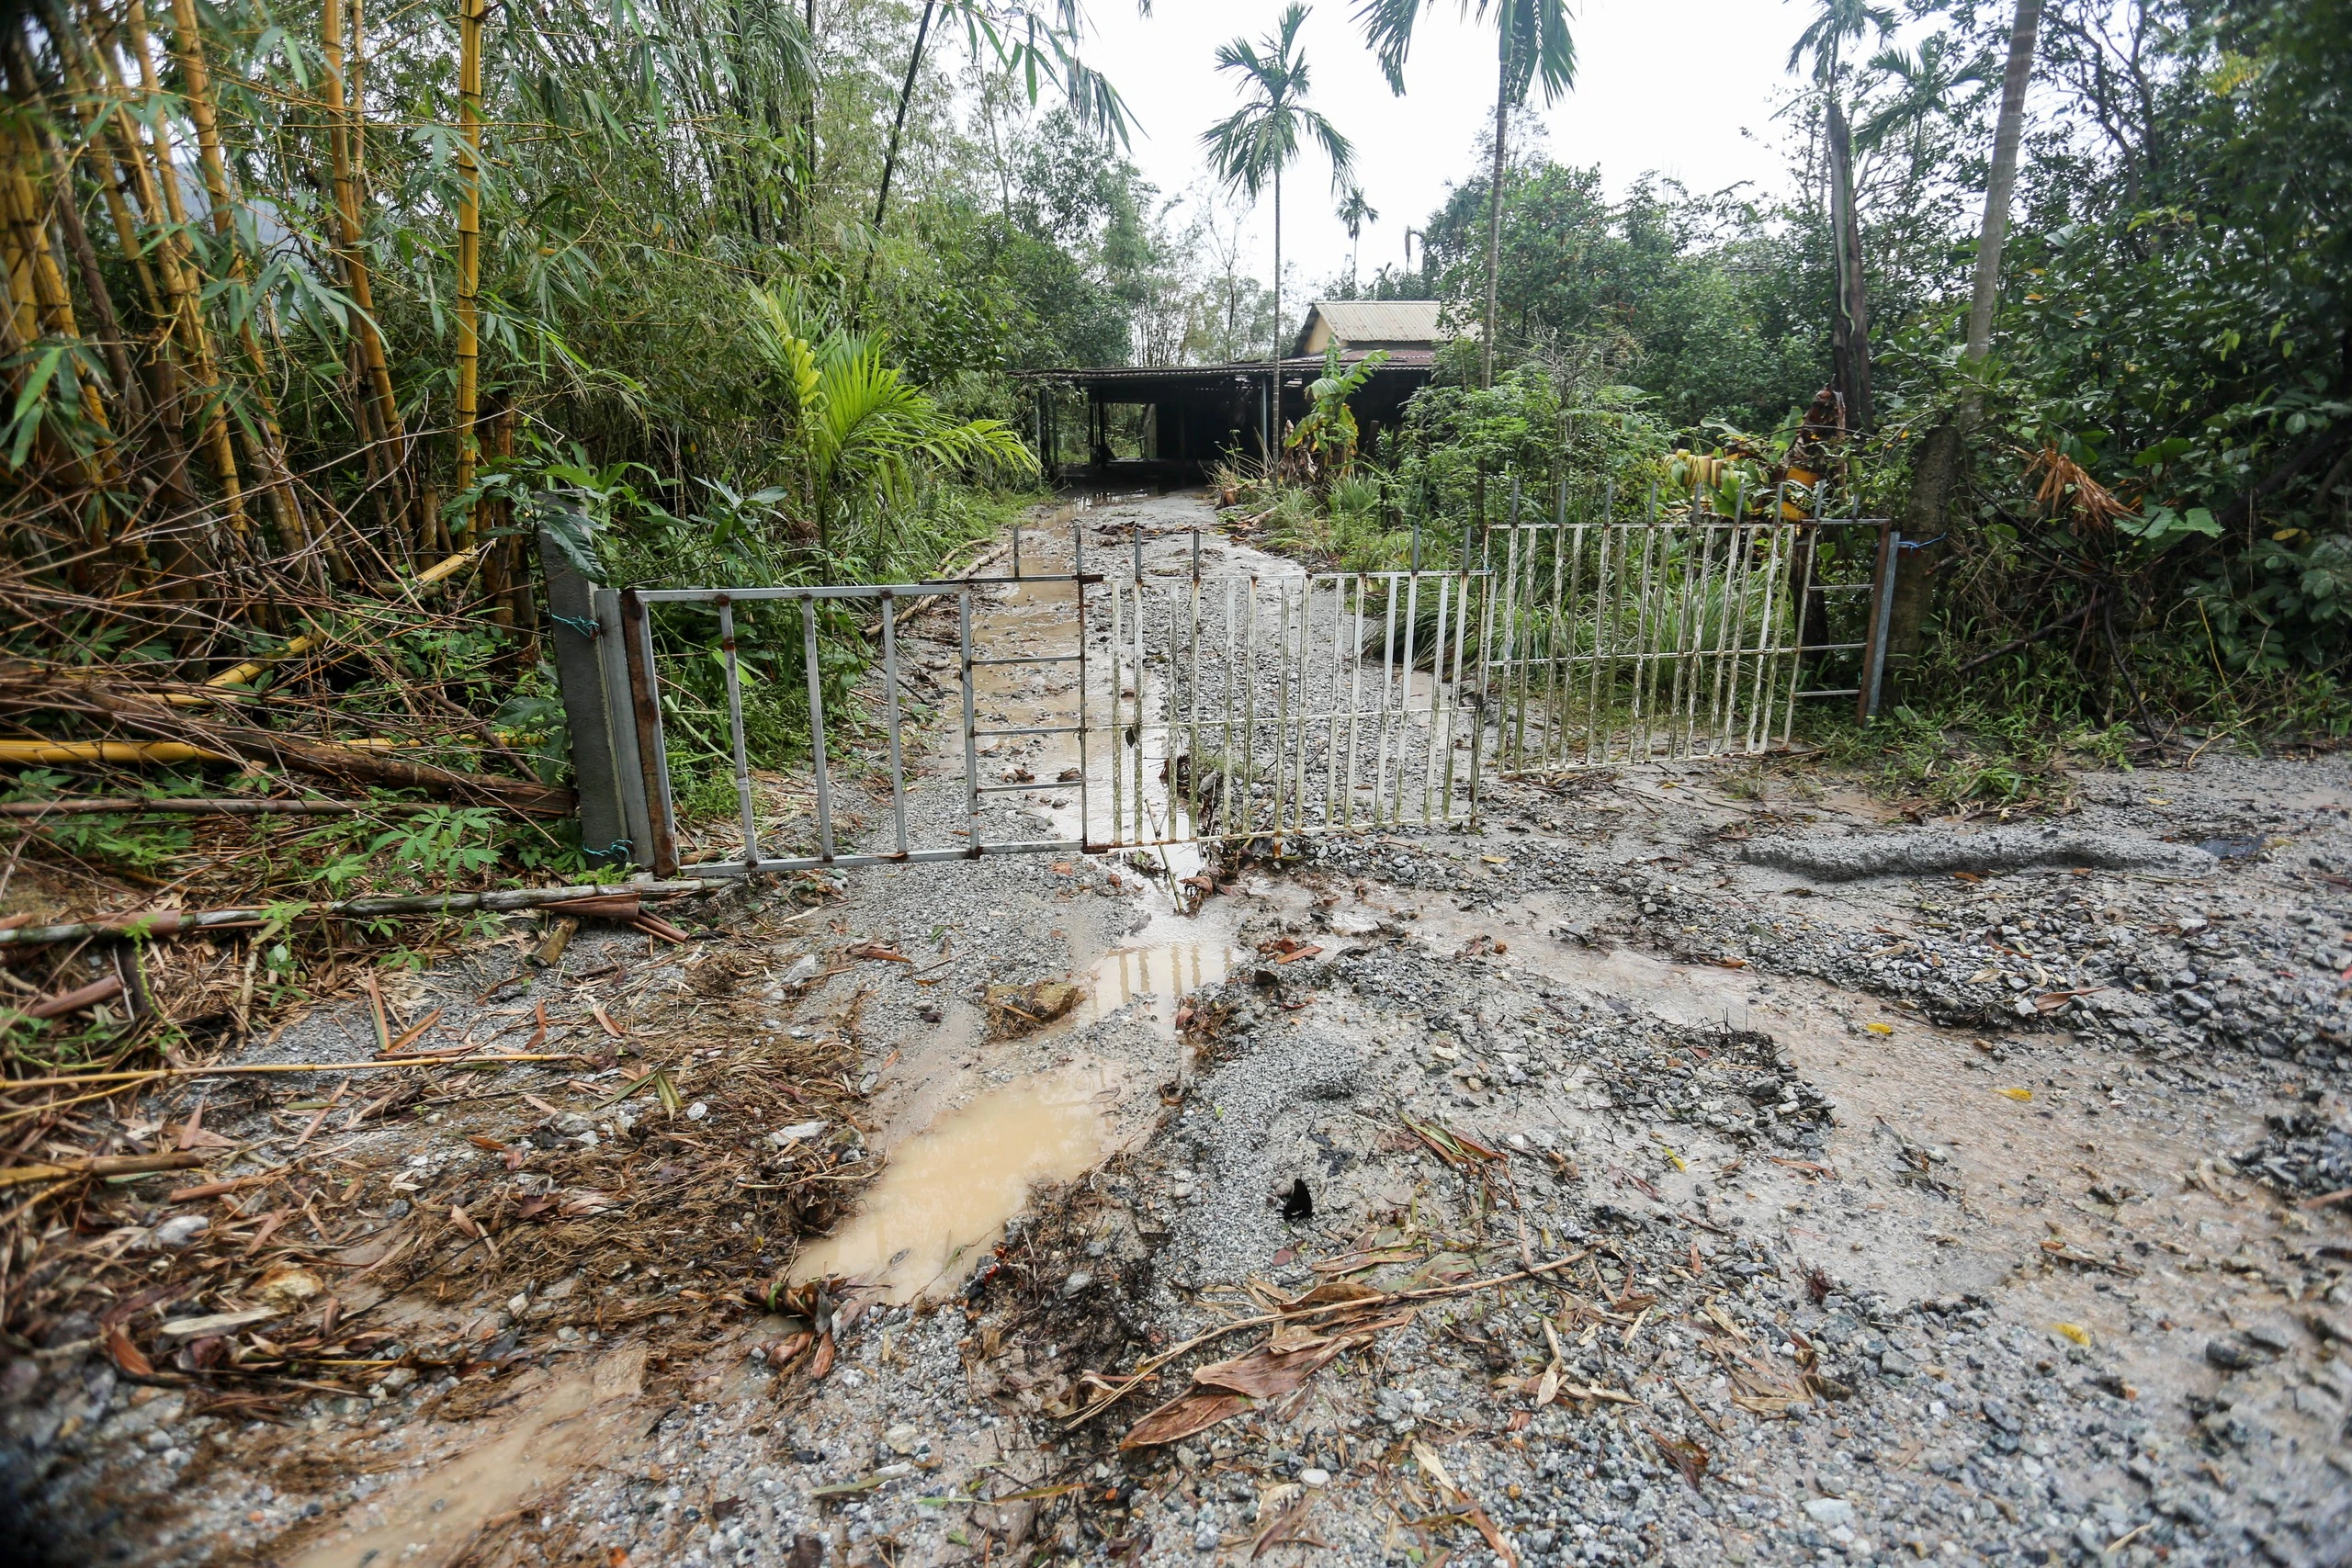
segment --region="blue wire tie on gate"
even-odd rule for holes
[[[631,840],[618,840],[604,850],[583,847],[582,853],[588,859],[622,860],[628,858],[631,849]]]
[[[1898,548],[1905,550],[1917,550],[1943,541],[1948,536],[1939,535],[1926,540],[1911,540],[1905,539],[1898,541]]]
[[[575,617],[550,611],[549,617],[556,623],[571,629],[584,638],[594,639],[600,634],[601,625],[593,618]]]

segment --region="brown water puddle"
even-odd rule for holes
[[[590,1370],[577,1371],[554,1380],[535,1398],[527,1396],[496,1436],[350,1509],[331,1532],[281,1559],[288,1568],[433,1568],[460,1556],[482,1527],[523,1506],[577,1470],[594,1444],[615,1439],[614,1418],[640,1390],[646,1358],[642,1346],[610,1351]]]
[[[1084,1027],[1139,1000],[1145,1002],[1146,1014],[1163,1038],[1175,1039],[1175,1015],[1183,996],[1225,978],[1231,967],[1230,919],[1223,909],[1188,919],[1165,910],[1156,914],[1143,931],[1102,955],[1091,968],[1084,982],[1088,996],[1071,1014],[1071,1027]]]
[[[998,1089],[945,1115],[899,1148],[887,1170],[865,1194],[858,1214],[833,1236],[810,1244],[794,1267],[797,1279],[843,1276],[885,1284],[888,1300],[903,1303],[954,1282],[1041,1183],[1071,1180],[1092,1168],[1107,1151],[1113,1134],[1109,1114],[1124,1094],[1124,1083],[1107,1068],[1080,1067]]]

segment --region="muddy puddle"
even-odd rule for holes
[[[858,1213],[834,1235],[808,1246],[794,1268],[797,1278],[845,1277],[885,1285],[887,1300],[903,1303],[955,1285],[1039,1184],[1074,1179],[1092,1168],[1108,1151],[1113,1134],[1111,1114],[1125,1093],[1125,1083],[1113,1070],[1091,1066],[1005,1086],[944,1115],[902,1145],[881,1178],[865,1192]]]
[[[592,1367],[558,1375],[529,1374],[516,1393],[515,1407],[493,1437],[358,1505],[335,1527],[280,1559],[290,1568],[389,1568],[397,1563],[444,1563],[458,1557],[479,1531],[512,1515],[569,1475],[591,1454],[620,1438],[619,1415],[640,1392],[647,1353],[640,1345],[608,1352]]]

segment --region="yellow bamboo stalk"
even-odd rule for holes
[[[361,312],[357,333],[363,367],[369,381],[381,430],[391,446],[395,463],[401,457],[404,435],[382,343],[375,322],[371,277],[360,247],[362,234],[356,179],[352,158],[350,109],[345,97],[345,13],[342,0],[323,0],[322,25],[333,181],[338,226],[339,249],[349,293]]]
[[[18,125],[10,137],[11,158],[0,184],[13,249],[27,254],[34,302],[42,330],[70,342],[81,337],[71,295],[49,242],[43,203],[27,174],[28,168],[38,169],[42,160],[28,128]],[[85,417],[101,433],[96,463],[81,465],[86,481],[95,486],[119,477],[108,419],[95,385],[76,369],[73,375]]]
[[[226,243],[231,279],[241,286],[247,280],[242,248],[235,243],[233,213],[206,59],[193,0],[172,0],[176,51],[182,66],[190,116],[196,129],[212,230]],[[267,389],[267,364],[250,310],[243,320],[240,334],[251,378],[248,389],[260,414],[260,432],[248,437],[249,455],[264,477],[281,547],[290,554],[304,548],[311,536],[295,488],[275,403]]]
[[[459,70],[460,131],[458,163],[461,186],[458,222],[458,325],[456,415],[458,442],[458,489],[461,493],[472,485],[479,460],[479,437],[475,426],[478,409],[480,222],[480,151],[482,97],[481,49],[485,0],[459,0],[460,63]],[[470,513],[463,521],[456,543],[469,544],[474,529]]]
[[[159,210],[169,220],[170,231],[155,248],[194,377],[203,399],[206,444],[232,532],[244,533],[249,522],[243,502],[243,487],[231,443],[226,414],[193,275],[193,256],[186,239],[187,218],[180,197],[167,116],[153,117],[152,145],[131,132],[130,140],[135,154],[141,203],[153,223]],[[143,0],[130,0],[127,9],[129,41],[143,93],[152,100],[161,95]]]

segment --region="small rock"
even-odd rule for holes
[[[175,1250],[186,1247],[209,1228],[210,1222],[206,1216],[195,1214],[180,1214],[164,1222],[153,1230],[151,1236],[153,1245],[159,1248]]]
[[[402,1366],[394,1368],[386,1372],[380,1381],[380,1385],[387,1394],[399,1394],[416,1382],[419,1374],[413,1368]]]
[[[2277,1355],[2286,1355],[2292,1348],[2292,1342],[2284,1331],[2267,1325],[2255,1325],[2241,1330],[2245,1340],[2257,1348]]]
[[[1917,1371],[1917,1363],[1898,1349],[1890,1348],[1881,1356],[1879,1364],[1882,1374],[1890,1378],[1905,1378],[1914,1375]]]
[[[1818,1525],[1825,1529],[1851,1528],[1858,1517],[1853,1505],[1845,1499],[1834,1497],[1814,1497],[1806,1500],[1803,1506],[1805,1513]]]
[[[891,1452],[902,1456],[912,1454],[922,1442],[918,1429],[910,1424],[899,1424],[889,1428],[884,1435],[883,1443]]]
[[[255,1292],[262,1301],[282,1312],[291,1312],[322,1292],[323,1283],[317,1275],[307,1269],[292,1264],[279,1264],[266,1272],[256,1285]]]
[[[1219,1544],[1220,1533],[1214,1518],[1204,1517],[1197,1525],[1193,1539],[1193,1547],[1198,1552],[1214,1552]]]
[[[1067,1277],[1062,1287],[1062,1294],[1066,1297],[1072,1297],[1083,1292],[1094,1282],[1094,1275],[1090,1271],[1081,1269],[1074,1271]]]
[[[2243,1371],[2258,1364],[2259,1358],[2248,1346],[2233,1340],[2215,1339],[2208,1342],[2204,1348],[2204,1357],[2209,1363],[2222,1370],[2232,1371]]]
[[[685,1111],[686,1119],[693,1122],[704,1120],[709,1113],[709,1108],[706,1102],[696,1101],[688,1106]]]
[[[795,1124],[778,1130],[771,1134],[771,1140],[780,1146],[788,1146],[794,1144],[812,1141],[822,1134],[830,1123],[824,1121],[813,1121]]]
[[[1298,1479],[1303,1484],[1310,1486],[1323,1486],[1329,1484],[1331,1478],[1328,1471],[1318,1467],[1307,1467],[1299,1472]]]

